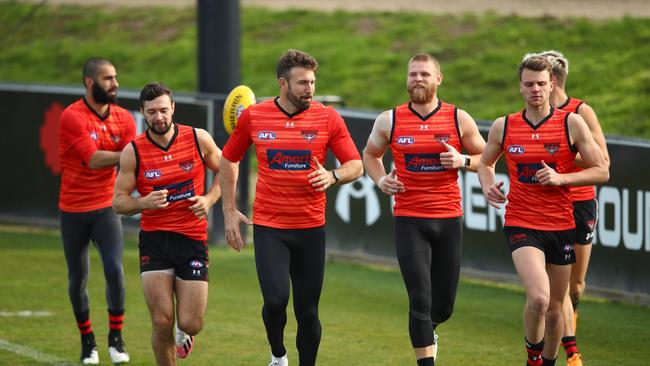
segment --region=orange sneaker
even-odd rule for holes
[[[571,357],[567,359],[566,365],[569,366],[583,366],[583,364],[580,353],[574,353]]]

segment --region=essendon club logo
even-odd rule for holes
[[[316,130],[301,130],[301,134],[304,139],[309,143],[318,136],[318,131]]]
[[[311,159],[311,150],[283,150],[267,149],[267,156],[269,168],[275,170],[309,170],[311,167],[310,163]]]
[[[522,183],[537,183],[535,176],[538,170],[542,169],[542,163],[517,163],[517,171],[518,181]],[[547,165],[555,170],[556,163],[548,163]]]
[[[192,160],[188,160],[180,163],[179,162],[179,167],[183,170],[188,173],[190,173],[193,167],[193,162]]]
[[[444,167],[441,164],[440,157],[440,153],[430,153],[428,154],[405,154],[405,160],[406,170],[412,172],[422,173],[435,172],[439,172],[444,171]]]
[[[560,148],[560,143],[546,143],[544,144],[544,148],[550,155],[554,155]]]
[[[448,143],[450,139],[450,134],[435,134],[435,140],[440,143]]]

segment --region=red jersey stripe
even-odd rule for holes
[[[503,141],[503,147],[510,179],[510,189],[506,206],[505,225],[539,230],[552,231],[568,230],[575,227],[569,186],[541,186],[534,178],[536,172],[540,169],[542,160],[559,173],[567,173],[574,164],[576,153],[570,145],[567,127],[568,113],[551,107],[550,115],[535,126],[527,120],[523,111],[507,116],[505,121]]]
[[[394,215],[427,218],[448,218],[462,216],[461,197],[458,182],[458,173],[457,169],[450,170],[444,169],[440,163],[439,154],[447,151],[443,141],[461,152],[461,147],[457,117],[457,108],[453,105],[440,101],[438,107],[427,116],[420,116],[411,106],[408,102],[395,108],[393,112],[393,123],[390,146],[397,171],[397,178],[405,184],[405,192],[395,195]]]
[[[112,206],[114,184],[116,177],[116,170],[114,166],[97,169],[89,169],[89,161],[96,150],[120,151],[135,137],[135,122],[133,116],[126,110],[114,104],[110,104],[108,115],[102,119],[82,98],[73,103],[64,110],[60,118],[59,143],[59,151],[62,168],[61,186],[59,196],[59,207],[62,211],[71,212],[86,212]]]
[[[143,231],[170,231],[182,234],[194,240],[207,240],[207,222],[205,218],[201,219],[197,218],[189,208],[194,202],[186,200],[191,197],[204,195],[205,168],[194,128],[176,123],[174,123],[175,133],[167,147],[160,146],[149,137],[147,132],[143,133],[136,137],[133,143],[136,156],[136,187],[141,196],[145,196],[154,190],[168,189],[169,206],[156,210],[143,210],[141,220],[141,227]]]

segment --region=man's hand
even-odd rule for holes
[[[440,154],[440,158],[441,164],[446,170],[457,169],[463,167],[465,162],[463,155],[458,152],[455,148],[445,142],[441,142],[442,146],[443,144],[448,151]]]
[[[205,196],[195,196],[188,198],[188,200],[196,203],[188,207],[192,210],[195,215],[200,219],[206,218],[212,205],[209,198]]]
[[[328,171],[321,165],[316,157],[312,157],[312,161],[316,170],[315,170],[308,175],[309,182],[316,191],[322,192],[335,183],[335,180],[331,172]]]
[[[397,180],[396,174],[396,170],[394,167],[391,172],[387,175],[386,175],[379,179],[378,185],[381,191],[389,195],[393,195],[405,192],[405,186],[401,181]]]
[[[542,169],[538,170],[535,175],[535,179],[542,185],[559,186],[565,184],[561,174],[557,173],[554,169],[550,167],[542,160]]]
[[[170,204],[167,201],[167,196],[168,190],[163,189],[161,190],[155,190],[151,192],[146,196],[139,199],[143,210],[152,210],[161,209],[166,207]]]
[[[245,245],[241,235],[240,228],[240,224],[243,222],[248,225],[252,225],[254,223],[239,211],[235,209],[235,210],[224,212],[224,229],[227,241],[230,247],[239,252]]]
[[[504,182],[499,182],[488,187],[486,191],[483,192],[485,198],[490,205],[500,210],[502,204],[506,202],[507,198],[501,190],[503,186]]]

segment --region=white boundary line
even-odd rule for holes
[[[7,341],[3,339],[0,339],[0,350],[2,350],[32,359],[36,361],[50,365],[57,366],[76,366],[79,364],[70,362],[52,355],[46,354],[34,349],[24,346],[12,343]]]

